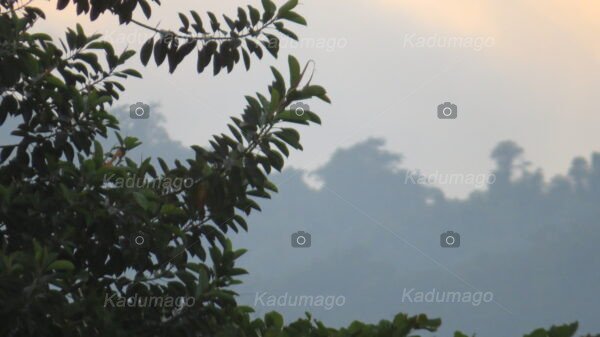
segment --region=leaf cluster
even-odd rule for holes
[[[2,322],[12,322],[0,327],[1,335],[37,335],[58,334],[78,336],[91,334],[130,335],[212,334],[231,322],[239,310],[231,286],[239,283],[238,277],[246,273],[234,263],[245,251],[234,249],[226,235],[230,230],[249,229],[245,218],[254,210],[260,210],[259,200],[278,190],[267,177],[272,170],[281,170],[291,148],[302,149],[299,132],[290,125],[320,123],[318,115],[309,111],[302,117],[293,116],[288,109],[292,103],[313,98],[329,101],[325,89],[302,79],[309,76],[294,57],[289,57],[289,80],[273,67],[274,80],[265,93],[246,97],[247,105],[240,117],[232,117],[227,132],[213,137],[209,147],[194,146],[195,157],[169,164],[158,157],[159,167],[154,167],[149,158],[137,163],[127,155],[141,144],[138,139],[119,134],[117,119],[108,111],[124,89],[119,79],[142,76],[138,71],[124,67],[136,52],[128,50],[119,53],[98,35],[87,35],[80,25],[67,30],[64,38],[56,42],[47,35],[29,32],[37,20],[44,17],[43,12],[27,7],[22,11],[11,10],[0,14],[0,40],[2,44],[0,75],[1,86],[0,121],[4,133],[9,119],[19,121],[18,127],[8,131],[17,139],[11,144],[3,144],[0,156],[0,313]],[[153,296],[190,297],[195,299],[194,306],[177,312],[163,307],[107,307],[106,298],[114,297]],[[118,141],[112,149],[104,149],[97,138],[106,136],[112,129]],[[141,232],[148,236],[148,243],[140,248],[132,242],[132,235]],[[193,182],[183,188],[175,185],[165,187],[156,183],[178,179]],[[141,180],[131,188],[118,183],[127,179]]]

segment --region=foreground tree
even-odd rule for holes
[[[441,320],[400,314],[392,320],[370,325],[354,322],[348,329],[329,329],[309,316],[285,327],[280,315],[273,312],[260,319],[250,318],[251,308],[239,306],[230,287],[240,282],[237,277],[247,272],[234,264],[245,250],[234,250],[226,235],[231,231],[248,230],[245,216],[260,208],[257,200],[278,191],[267,175],[274,169],[281,170],[291,148],[302,149],[299,134],[290,124],[320,124],[319,116],[310,110],[298,115],[289,108],[293,103],[314,98],[329,102],[325,89],[311,83],[311,74],[292,55],[288,59],[288,79],[272,67],[274,80],[265,93],[246,97],[247,105],[243,113],[228,125],[229,133],[214,136],[208,148],[193,146],[195,157],[169,164],[158,157],[159,167],[154,167],[150,158],[138,163],[128,158],[128,153],[141,144],[138,139],[119,135],[117,120],[108,110],[124,89],[119,78],[142,77],[138,71],[125,67],[136,51],[118,52],[98,35],[87,35],[81,26],[69,30],[58,44],[47,34],[30,32],[36,21],[44,18],[44,12],[26,3],[2,0],[0,20],[0,125],[15,137],[15,142],[0,146],[0,331],[2,336],[408,336],[416,330],[436,331]],[[103,14],[117,15],[123,25],[135,24],[156,32],[138,51],[142,63],[168,64],[169,71],[174,72],[183,59],[196,50],[197,70],[200,74],[211,64],[214,75],[225,69],[231,71],[241,60],[249,70],[252,54],[261,59],[265,50],[277,58],[280,38],[264,31],[272,27],[282,36],[298,39],[284,24],[305,24],[305,20],[294,11],[298,1],[290,0],[278,8],[269,0],[262,0],[262,8],[239,8],[235,19],[224,16],[222,22],[211,12],[206,13],[208,29],[197,12],[180,13],[181,26],[177,31],[151,26],[134,19],[134,10],[139,7],[148,20],[157,1],[138,0],[118,1],[58,0],[58,10],[72,4],[79,14],[89,14],[91,21]],[[530,336],[573,336],[577,324],[533,332]],[[106,136],[113,130],[119,142],[111,149],[103,149],[97,139]],[[161,300],[160,305],[142,305],[141,298]],[[14,130],[7,130],[7,119],[20,122]],[[121,182],[134,181],[133,188]]]

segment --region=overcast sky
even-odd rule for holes
[[[574,156],[587,156],[600,148],[598,93],[600,86],[600,3],[596,1],[543,1],[526,0],[517,2],[464,0],[449,1],[419,0],[409,1],[387,0],[304,0],[297,10],[308,19],[309,26],[295,28],[302,41],[297,46],[283,40],[282,58],[275,60],[269,56],[246,72],[240,66],[232,74],[213,77],[207,73],[200,76],[195,72],[195,59],[190,58],[172,75],[163,67],[150,66],[143,71],[144,80],[130,79],[121,103],[147,102],[160,104],[170,136],[188,145],[206,143],[210,135],[224,131],[229,116],[240,113],[244,106],[243,95],[265,90],[272,79],[268,67],[274,64],[286,71],[286,53],[293,53],[302,61],[313,59],[316,63],[315,83],[325,85],[335,103],[330,106],[314,102],[308,102],[323,118],[324,126],[307,129],[302,133],[305,152],[293,154],[289,163],[293,166],[311,170],[323,165],[337,148],[345,148],[371,137],[385,138],[389,149],[405,155],[404,167],[424,172],[481,173],[491,170],[490,150],[501,140],[510,139],[521,145],[534,165],[543,167],[547,176],[565,172]],[[76,17],[71,8],[65,12],[47,11],[48,20],[37,27],[58,37],[67,26],[81,21],[89,32],[103,33],[120,47],[139,48],[149,35],[135,26],[121,27],[113,17],[105,17],[90,25],[85,17]],[[156,10],[149,24],[178,28],[177,12],[189,10],[194,3],[198,12],[206,10],[234,14],[237,6],[261,1],[206,0],[201,2],[171,1]],[[458,104],[457,120],[438,120],[436,106],[446,101]],[[448,185],[442,188],[451,196],[465,196],[474,186]],[[46,2],[38,0],[40,7],[49,8]],[[134,67],[143,68],[136,57]]]

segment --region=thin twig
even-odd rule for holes
[[[139,26],[157,33],[164,34],[169,34],[179,39],[202,41],[228,40],[243,38],[256,35],[269,26],[275,22],[275,17],[256,30],[250,31],[236,37],[221,36],[217,36],[205,34],[205,36],[198,36],[184,35],[176,33],[172,31],[165,30],[150,26],[134,19],[131,19],[130,23],[131,22]]]

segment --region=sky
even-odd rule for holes
[[[301,1],[298,10],[308,21],[308,27],[294,27],[302,41],[296,45],[283,40],[280,59],[267,57],[246,72],[241,66],[228,75],[197,74],[191,57],[171,76],[165,67],[149,66],[143,70],[144,80],[129,79],[121,103],[145,102],[158,104],[169,135],[187,145],[206,144],[210,135],[223,131],[230,115],[239,114],[245,105],[244,95],[264,91],[271,81],[270,64],[285,70],[287,53],[292,53],[302,61],[314,60],[316,64],[315,82],[328,88],[333,105],[308,102],[322,117],[324,126],[302,130],[304,152],[293,153],[289,162],[291,166],[311,171],[325,164],[337,148],[346,148],[372,137],[384,138],[387,149],[404,154],[403,166],[426,173],[486,173],[494,165],[488,155],[497,142],[509,139],[521,144],[534,167],[543,167],[547,177],[566,172],[574,156],[586,156],[600,148],[598,93],[600,86],[600,3],[593,1],[521,1],[517,2],[462,0],[452,1],[328,0],[324,1]],[[120,47],[139,48],[149,33],[134,26],[119,26],[115,18],[105,17],[91,24],[86,17],[77,17],[71,8],[63,12],[47,10],[48,20],[37,27],[59,37],[66,27],[81,22],[88,31],[101,33]],[[149,24],[178,28],[177,12],[192,9],[188,1],[171,1],[156,10]],[[226,1],[206,0],[194,10],[234,13],[237,6],[252,3],[260,7],[260,1]],[[458,106],[458,118],[454,120],[437,119],[437,105],[451,101]],[[447,195],[464,198],[475,186],[462,184],[441,186]],[[38,0],[39,7],[50,8],[51,4]],[[132,65],[142,68],[137,58]]]

